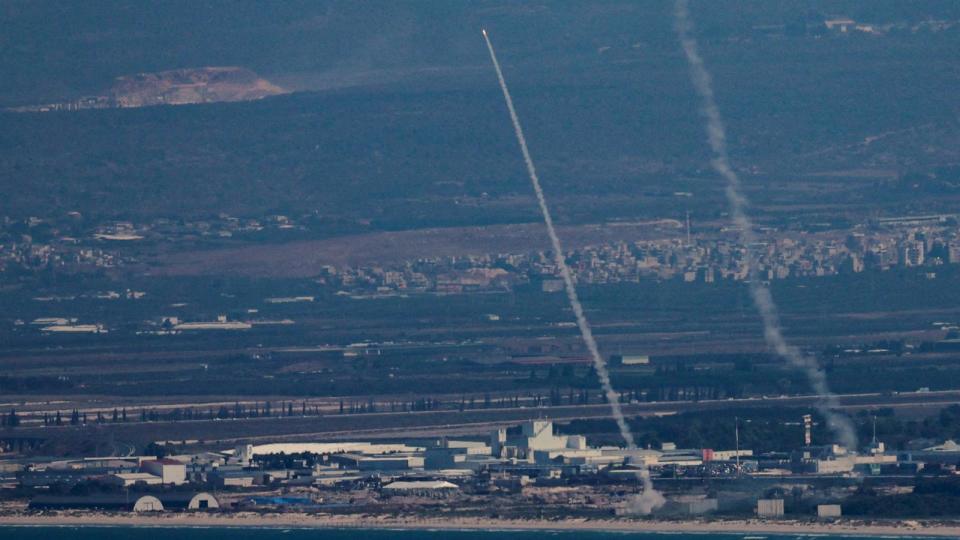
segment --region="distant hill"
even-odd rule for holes
[[[220,102],[248,101],[285,93],[285,90],[258,76],[251,70],[239,67],[203,67],[205,68],[171,70],[155,73],[143,73],[117,78],[110,92],[111,97],[118,106],[127,107],[134,107],[167,104],[186,104]]]
[[[270,96],[288,93],[288,91],[272,83],[246,68],[229,66],[178,69],[152,73],[142,73],[118,77],[110,89],[104,94],[63,102],[23,106],[11,109],[18,112],[42,112],[56,110],[73,110],[97,108],[129,108],[162,105],[176,105],[257,100]]]
[[[285,2],[239,2],[232,0],[141,2],[127,0],[77,1],[49,0],[42,2],[0,2],[0,106],[8,107],[73,100],[80,96],[100,94],[117,76],[195,66],[244,66],[270,80],[297,90],[317,89],[297,79],[351,71],[400,70],[446,66],[488,66],[484,48],[476,46],[481,26],[489,30],[505,66],[518,60],[557,64],[610,47],[634,47],[643,52],[677,51],[670,1],[595,0],[588,2],[485,0],[454,2],[447,0],[292,0]],[[773,27],[821,16],[846,17],[880,27],[896,22],[950,21],[960,19],[960,2],[953,0],[874,1],[852,0],[695,0],[690,7],[704,40],[742,40],[756,26],[766,33]]]
[[[138,3],[116,13],[112,32],[80,34],[70,25],[62,50],[79,51],[68,63],[45,63],[54,46],[38,38],[34,23],[46,20],[40,3],[27,3],[10,33],[0,6],[0,73],[0,104],[58,101],[117,91],[138,101],[183,99],[224,88],[241,97],[233,81],[266,78],[298,92],[259,100],[178,107],[110,108],[63,114],[0,114],[0,175],[10,187],[0,199],[0,220],[81,212],[92,219],[201,219],[212,214],[255,217],[273,214],[322,217],[324,234],[535,221],[539,219],[497,83],[478,29],[483,25],[493,36],[558,223],[582,223],[691,215],[702,221],[725,210],[721,181],[711,173],[698,106],[672,27],[669,2],[546,3],[542,9],[500,0],[481,2],[381,2],[382,12],[362,3],[341,2],[319,13],[320,2],[259,4],[246,10],[213,9],[200,13],[163,3],[150,5],[165,14],[163,26]],[[825,223],[826,205],[862,205],[882,199],[907,212],[906,192],[881,189],[903,171],[927,172],[960,162],[960,127],[955,90],[960,83],[954,52],[960,49],[960,28],[936,30],[879,14],[843,9],[838,0],[829,11],[861,21],[894,20],[898,26],[878,35],[862,31],[787,37],[785,23],[799,8],[788,2],[742,2],[753,10],[725,10],[726,2],[695,2],[695,20],[730,136],[730,150],[758,211],[766,204],[797,220],[799,203]],[[85,27],[96,29],[101,10],[65,1],[64,10],[86,12]],[[174,66],[248,66],[241,72],[168,71]],[[290,72],[328,76],[319,89],[298,82]],[[152,51],[133,38],[144,20],[155,38]],[[960,13],[945,3],[935,19],[960,20]],[[922,202],[923,213],[950,203],[939,196]],[[879,171],[877,179],[863,177],[862,170]],[[116,77],[141,71],[152,76]]]

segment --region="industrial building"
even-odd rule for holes
[[[416,496],[438,498],[446,497],[459,490],[458,486],[452,483],[444,481],[395,481],[382,487],[382,492],[387,495],[410,496]]]
[[[149,473],[137,472],[129,473],[118,473],[107,476],[101,480],[106,484],[126,488],[136,486],[162,485],[163,481],[161,477]]]
[[[221,451],[209,450],[157,459],[153,456],[118,458],[109,457],[29,463],[16,477],[21,488],[36,492],[34,508],[98,508],[119,511],[195,510],[273,505],[270,501],[310,500],[310,506],[348,504],[407,504],[415,499],[472,497],[496,494],[505,497],[541,497],[578,500],[577,489],[604,492],[611,512],[632,512],[629,499],[639,488],[639,475],[646,469],[658,482],[702,486],[711,478],[724,480],[709,484],[735,486],[747,483],[766,483],[768,495],[758,501],[747,491],[728,490],[726,495],[711,489],[684,489],[670,497],[669,504],[661,510],[665,515],[690,516],[730,510],[747,511],[755,504],[756,515],[763,518],[783,517],[785,484],[814,481],[831,489],[876,471],[918,471],[924,464],[886,452],[883,444],[874,440],[861,455],[836,445],[806,445],[794,452],[772,452],[756,455],[749,449],[680,448],[666,441],[657,448],[628,448],[588,445],[586,436],[557,433],[551,420],[541,419],[491,431],[488,440],[450,440],[446,438],[385,444],[362,442],[333,442],[245,445]],[[83,483],[96,496],[51,498],[46,494]],[[815,515],[826,520],[841,516],[838,504],[820,504]],[[947,443],[918,452],[955,456],[957,445]],[[825,491],[805,502],[810,511],[821,500],[834,500],[837,492]],[[197,489],[216,489],[220,499],[201,493]]]
[[[424,464],[424,457],[413,454],[393,454],[372,456],[359,454],[346,453],[331,455],[331,460],[342,465],[347,468],[355,469],[361,471],[390,471],[407,470],[415,468],[423,468]]]
[[[817,506],[817,514],[819,518],[837,518],[841,517],[842,513],[841,505],[837,504],[821,504]]]
[[[757,507],[756,512],[758,517],[766,517],[771,518],[782,517],[784,514],[784,499],[759,499],[757,502]]]
[[[714,497],[700,496],[691,496],[683,495],[669,500],[667,507],[663,509],[665,513],[675,513],[679,515],[686,516],[702,515],[717,511],[719,507],[718,499]]]
[[[490,448],[493,456],[503,458],[511,458],[532,461],[536,451],[586,450],[586,439],[582,436],[554,436],[553,422],[545,420],[535,420],[523,423],[518,434],[510,434],[506,428],[498,429],[491,434]]]
[[[439,446],[427,448],[424,453],[424,468],[430,470],[468,469],[476,472],[499,461],[491,455],[491,448],[487,445],[479,442],[451,441],[444,440],[439,443]]]
[[[154,475],[160,478],[162,484],[179,485],[186,482],[186,465],[182,462],[171,459],[144,460],[140,465],[144,472]]]

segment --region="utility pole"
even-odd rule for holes
[[[740,457],[739,434],[739,426],[738,417],[735,417],[735,457],[737,476],[739,477],[741,473]]]
[[[690,219],[690,212],[686,210],[686,241],[688,247],[691,246],[691,242]]]

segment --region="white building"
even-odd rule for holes
[[[465,441],[444,441],[439,447],[427,448],[424,455],[424,468],[432,470],[457,469],[468,469],[476,471],[486,465],[500,462],[491,456],[491,448],[483,443],[476,443]]]
[[[815,471],[818,474],[832,474],[847,473],[853,471],[855,463],[854,459],[850,457],[839,457],[841,458],[819,459],[814,461]]]
[[[939,445],[932,446],[924,449],[924,451],[929,452],[938,452],[949,453],[960,452],[960,444],[959,444],[952,440],[946,440],[943,444]]]
[[[817,506],[818,518],[839,518],[842,514],[841,505],[837,504],[822,504]]]
[[[837,18],[825,20],[824,23],[827,29],[842,32],[846,32],[857,24],[853,19],[840,17],[842,18]]]
[[[149,495],[138,497],[132,508],[134,512],[159,512],[165,510],[160,500],[153,496]]]
[[[102,324],[75,324],[61,325],[57,324],[55,325],[46,326],[41,329],[43,332],[54,333],[65,333],[76,334],[80,333],[87,334],[100,334],[109,332]]]
[[[492,432],[490,444],[491,454],[496,457],[507,458],[515,458],[523,460],[532,461],[536,451],[565,450],[587,450],[585,437],[579,435],[569,436],[555,436],[552,421],[544,420],[534,420],[521,424],[521,434],[508,436],[508,431],[502,428]]]
[[[650,358],[648,355],[632,354],[625,354],[621,355],[615,355],[610,358],[614,364],[626,366],[643,365],[650,365]]]
[[[174,330],[182,331],[199,330],[246,330],[252,328],[252,325],[246,322],[238,321],[228,321],[226,315],[219,315],[216,321],[188,322],[182,322],[173,326]]]
[[[333,455],[330,460],[347,468],[363,471],[397,471],[424,467],[424,457],[413,454],[401,454],[367,455],[347,453]]]
[[[715,450],[711,452],[711,459],[717,461],[734,461],[738,457],[742,458],[747,457],[753,457],[753,451],[749,449],[742,449],[740,450]]]
[[[699,496],[680,496],[669,501],[669,505],[677,512],[681,514],[690,516],[695,515],[699,515],[717,511],[718,509],[718,499],[709,497]]]
[[[440,497],[449,495],[458,491],[458,486],[452,483],[444,481],[396,481],[382,487],[383,494],[393,495]]]
[[[758,517],[782,517],[784,514],[784,501],[781,499],[759,499],[757,503],[757,513]]]
[[[141,468],[143,471],[159,477],[164,485],[178,485],[186,483],[186,466],[184,463],[170,459],[159,459],[155,460],[146,460],[141,463]]]
[[[139,473],[118,473],[107,476],[104,480],[104,483],[122,487],[131,487],[139,485],[158,485],[162,484],[162,479],[158,476],[148,473],[141,472]]]

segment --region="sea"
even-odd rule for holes
[[[643,540],[869,540],[915,538],[926,538],[922,536],[853,536],[817,534],[741,534],[719,533],[622,533],[575,531],[506,531],[404,530],[376,529],[335,529],[227,527],[73,526],[0,526],[0,539],[5,540],[248,540],[534,540],[542,539],[561,540],[622,540],[626,538]]]

